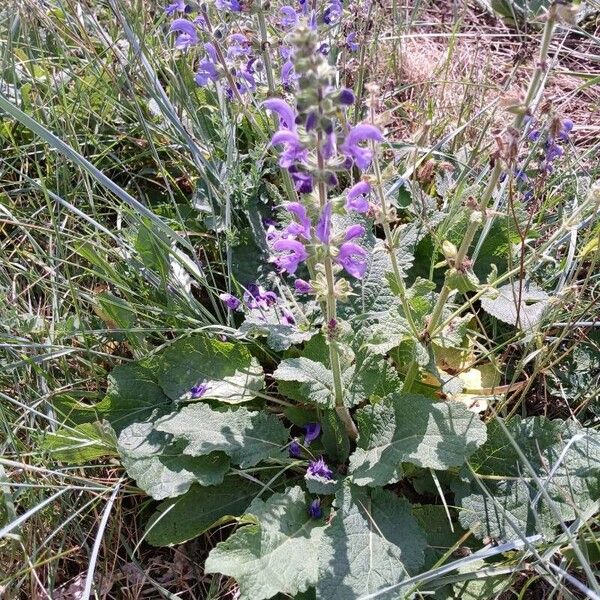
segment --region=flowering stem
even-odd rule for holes
[[[262,141],[266,139],[264,132],[259,126],[251,112],[247,110],[247,107],[241,95],[234,79],[228,67],[224,56],[221,50],[220,45],[214,36],[213,30],[209,19],[207,7],[205,5],[202,10],[207,32],[211,35],[218,60],[222,68],[230,88],[243,110],[246,117]]]
[[[264,15],[263,7],[260,0],[257,1],[257,16],[259,25],[261,41],[261,54],[263,58],[266,74],[269,92],[269,96],[273,96],[275,93],[275,83],[271,58],[268,48],[268,37],[266,23]]]
[[[331,338],[328,343],[331,369],[333,377],[335,406],[336,412],[343,424],[350,439],[355,440],[358,436],[358,431],[347,407],[344,406],[342,379],[339,355],[336,340]],[[331,255],[328,246],[324,260],[324,266],[327,285],[326,308],[326,326],[336,323],[337,316],[335,290],[335,283]],[[321,210],[325,207],[327,200],[327,193],[325,184],[321,179],[318,183],[318,193]],[[322,136],[319,131],[317,145],[317,160],[319,170],[322,174],[324,167],[324,161],[321,149]]]
[[[404,314],[413,335],[417,338],[419,337],[419,331],[413,318],[410,305],[407,296],[403,278],[397,260],[395,243],[392,234],[389,223],[386,200],[383,192],[381,172],[377,155],[376,144],[372,143],[373,158],[374,171],[376,179],[376,193],[379,199],[382,215],[384,234],[392,268]],[[418,366],[414,360],[409,365],[403,384],[403,390],[407,392],[411,389],[418,372]],[[371,118],[374,123],[374,112],[372,109],[371,114]]]
[[[414,321],[407,297],[403,278],[398,263],[395,244],[389,224],[387,209],[387,205],[383,191],[381,173],[376,151],[376,144],[372,143],[374,159],[373,161],[376,180],[376,192],[379,199],[382,213],[382,219],[385,239],[390,258],[392,269],[396,282],[399,291],[399,295],[405,316],[414,335],[418,335],[419,331]]]

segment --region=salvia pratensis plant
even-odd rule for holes
[[[546,13],[538,57],[525,96],[508,104],[505,125],[489,137],[490,152],[455,178],[463,159],[444,164],[444,176],[432,175],[429,186],[417,169],[448,148],[431,144],[426,134],[411,146],[385,126],[386,99],[363,65],[356,82],[341,70],[343,61],[358,54],[364,59],[368,28],[364,16],[379,15],[380,3],[335,1],[278,3],[256,0],[177,1],[164,5],[164,32],[192,89],[212,109],[206,118],[231,149],[226,167],[242,171],[240,197],[226,198],[255,238],[244,257],[253,266],[251,280],[230,260],[198,296],[210,296],[228,319],[183,333],[170,323],[161,345],[112,370],[105,399],[95,405],[74,404],[77,417],[102,420],[100,447],[111,447],[138,488],[160,503],[148,521],[143,539],[154,546],[179,545],[219,525],[223,540],[210,548],[203,572],[219,574],[240,600],[280,597],[327,600],[381,598],[456,597],[454,584],[472,579],[473,565],[486,564],[477,575],[494,581],[509,571],[541,573],[554,583],[570,575],[557,553],[567,547],[579,564],[575,587],[598,598],[598,585],[585,557],[593,545],[580,546],[582,528],[598,504],[599,435],[575,421],[510,415],[520,408],[501,404],[531,381],[510,381],[517,369],[508,359],[498,369],[490,357],[489,332],[525,365],[540,359],[545,338],[544,320],[557,304],[529,264],[564,245],[563,237],[590,224],[600,204],[598,188],[592,188],[564,221],[532,242],[526,235],[516,236],[499,215],[534,218],[538,201],[569,154],[577,128],[569,116],[540,109],[544,86],[552,63],[551,42],[554,30],[574,12],[562,1],[553,2]],[[509,260],[482,266],[483,246],[489,238],[502,240]],[[47,447],[62,453],[79,423],[52,436]],[[223,225],[212,213],[201,225],[203,234]],[[432,254],[428,278],[417,254]],[[238,232],[226,221],[229,242]],[[549,541],[560,530],[561,544]]]

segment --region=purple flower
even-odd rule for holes
[[[260,286],[255,283],[249,283],[243,296],[243,300],[250,309],[262,308],[265,309],[277,303],[278,297],[274,292],[265,290],[263,286]]]
[[[280,127],[292,131],[296,131],[295,113],[291,106],[283,100],[278,98],[271,98],[273,99],[268,99],[263,102],[263,106],[267,109],[277,113],[279,117]]]
[[[291,202],[284,205],[285,209],[296,217],[299,222],[294,222],[286,227],[286,232],[290,235],[297,236],[301,236],[308,240],[310,239],[310,233],[311,221],[307,214],[306,208],[300,202]]]
[[[364,276],[367,266],[367,258],[368,254],[365,249],[352,242],[344,242],[339,249],[339,254],[337,258],[337,262],[342,265],[347,272],[354,277],[360,279]]]
[[[326,25],[335,24],[339,21],[341,16],[343,12],[343,8],[342,4],[340,0],[331,0],[328,6],[325,10],[323,14],[323,20]]]
[[[294,437],[294,439],[290,444],[288,449],[290,457],[295,458],[299,458],[301,455],[301,447],[298,441]]]
[[[363,214],[369,210],[369,203],[366,197],[370,192],[371,188],[368,182],[364,181],[361,181],[356,184],[348,191],[346,199],[345,208],[348,210],[353,210]]]
[[[294,283],[294,287],[296,292],[300,294],[308,294],[312,292],[312,286],[306,281],[302,279],[296,279]]]
[[[242,34],[237,33],[231,35],[227,38],[228,46],[226,55],[229,60],[233,60],[250,55],[250,44],[248,38]]]
[[[325,205],[323,209],[318,223],[315,230],[315,233],[318,239],[324,244],[330,244],[331,224],[332,204],[328,201]]]
[[[551,162],[560,157],[563,156],[564,152],[561,146],[557,145],[558,144],[551,143],[548,147],[546,151],[546,161]]]
[[[336,137],[333,131],[326,134],[324,142],[322,148],[322,152],[325,159],[329,159],[336,155]]]
[[[297,240],[287,239],[281,239],[274,242],[272,246],[275,251],[280,252],[287,252],[287,254],[283,254],[278,256],[273,259],[274,264],[282,271],[285,271],[291,274],[294,274],[300,263],[304,261],[308,258],[308,254],[303,244]]]
[[[320,504],[320,499],[316,498],[311,502],[309,506],[308,511],[309,516],[313,519],[318,519],[322,517],[322,510]]]
[[[321,477],[328,480],[332,479],[332,472],[326,464],[322,456],[318,460],[310,461],[307,470],[307,475],[314,477]]]
[[[351,52],[355,52],[359,50],[359,45],[357,42],[357,37],[358,37],[356,32],[351,32],[346,38],[346,44],[348,48]]]
[[[169,16],[173,16],[176,12],[180,12],[184,13],[188,11],[188,7],[185,2],[185,0],[176,0],[165,8],[165,13]]]
[[[289,58],[282,66],[281,77],[281,81],[284,86],[288,88],[294,85],[299,78],[295,71],[295,67],[293,61]]]
[[[241,5],[239,0],[216,0],[215,7],[219,10],[229,10],[235,12],[241,12]]]
[[[317,422],[313,422],[305,424],[305,433],[304,444],[308,445],[319,437],[321,430],[321,425]]]
[[[539,139],[540,135],[540,131],[538,130],[532,130],[527,136],[527,137],[530,141],[535,142]]]
[[[306,131],[312,131],[316,127],[318,120],[318,113],[314,110],[309,112],[306,119],[305,126]]]
[[[287,28],[295,27],[298,23],[299,17],[295,9],[291,6],[284,6],[280,8],[280,20],[279,22],[282,27]]]
[[[253,92],[256,88],[256,81],[255,83],[253,64],[256,59],[252,58],[247,63],[245,69],[237,70],[236,75],[238,79],[237,86],[241,93]]]
[[[294,325],[296,322],[294,315],[288,309],[284,308],[282,308],[282,321],[287,325]]]
[[[561,141],[568,141],[570,133],[572,130],[574,125],[573,121],[569,119],[564,119],[566,120],[562,121],[561,128],[558,137]]]
[[[212,43],[206,43],[204,46],[207,56],[199,62],[197,72],[195,78],[196,83],[200,86],[206,86],[210,82],[216,82],[218,79],[218,74],[216,66],[217,58],[216,49]]]
[[[363,225],[359,224],[355,224],[348,227],[345,232],[344,241],[347,242],[358,237],[360,237],[365,234],[365,229]]]
[[[350,106],[354,103],[355,97],[352,91],[346,88],[340,89],[337,99],[341,105]]]
[[[283,144],[285,149],[281,154],[279,162],[281,167],[286,168],[293,166],[294,162],[305,162],[308,153],[307,150],[303,145],[298,136],[294,131],[284,130],[278,130],[273,136],[271,140],[271,145]]]
[[[179,33],[175,42],[175,47],[178,49],[183,50],[198,43],[198,37],[195,26],[193,23],[185,19],[180,18],[173,21],[170,28],[170,32],[175,32]]]
[[[341,147],[343,154],[354,162],[358,168],[363,170],[368,168],[371,162],[373,153],[370,149],[359,146],[359,143],[369,140],[380,142],[384,140],[383,136],[377,127],[369,124],[361,124],[352,128],[347,135],[345,140]]]
[[[317,50],[317,52],[318,52],[324,56],[328,55],[330,51],[330,46],[328,42],[322,42],[319,46]]]
[[[193,386],[190,390],[191,399],[198,399],[202,397],[206,393],[209,387],[206,383],[200,383]]]
[[[227,293],[222,293],[219,297],[226,305],[230,310],[238,310],[241,305],[241,301],[236,297],[231,294]]]
[[[313,189],[313,183],[312,176],[305,172],[295,169],[295,167],[291,167],[287,170],[289,170],[290,174],[295,185],[296,190],[300,193],[311,193]]]

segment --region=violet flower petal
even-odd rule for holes
[[[315,233],[318,239],[324,244],[330,244],[331,227],[331,223],[332,205],[328,200],[324,207],[318,223],[315,230]]]
[[[367,258],[368,254],[366,250],[360,246],[352,242],[346,242],[341,245],[337,259],[336,259],[350,275],[359,279],[362,279],[366,271],[367,265]]]
[[[305,434],[304,443],[308,446],[312,442],[318,438],[321,432],[321,425],[317,422],[310,422],[305,425]]]
[[[280,120],[280,126],[292,131],[296,131],[295,116],[294,111],[290,105],[282,99],[276,98],[272,98],[264,101],[263,106],[267,109],[277,113]]]

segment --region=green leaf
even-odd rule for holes
[[[353,481],[359,485],[379,486],[398,481],[402,476],[402,462],[408,462],[422,467],[442,470],[461,465],[486,439],[485,426],[474,413],[458,402],[434,402],[426,396],[402,394],[392,394],[381,403],[359,410],[356,415],[359,431],[358,447],[350,458],[350,471]]]
[[[399,584],[410,574],[414,574],[422,567],[426,542],[425,536],[412,515],[408,501],[382,489],[368,490],[346,484],[336,497],[336,511],[330,525],[325,531],[319,553],[319,580],[317,584],[317,597],[321,600],[355,599],[378,592],[389,586]],[[383,600],[401,598],[400,590],[397,586],[394,590],[377,596]]]
[[[183,450],[184,455],[201,456],[216,451],[223,451],[231,458],[231,462],[245,468],[253,466],[265,458],[280,456],[282,445],[287,441],[288,431],[274,416],[265,412],[251,412],[244,408],[221,409],[213,409],[207,405],[200,403],[183,407],[180,411],[156,420],[156,430],[172,434],[174,438],[186,440],[188,444]]]
[[[454,484],[457,503],[461,507],[460,522],[466,528],[472,528],[479,537],[490,536],[494,538],[511,539],[519,537],[510,522],[524,535],[552,532],[559,522],[552,513],[536,484],[497,422],[489,424],[487,442],[474,454],[470,462],[473,469],[491,496],[484,493],[477,481]],[[543,417],[533,417],[522,420],[514,416],[506,426],[540,479],[563,520],[572,520],[600,497],[600,432],[583,428],[573,421],[549,420]]]
[[[135,480],[137,485],[156,500],[177,496],[186,492],[194,482],[204,486],[220,484],[229,468],[229,458],[223,452],[214,452],[205,456],[195,457],[184,455],[186,442],[182,440],[172,443],[167,434],[154,430],[154,424],[148,423],[134,423],[121,432],[118,442],[118,448],[122,463],[131,478]]]
[[[341,482],[337,480],[326,479],[320,476],[312,476],[307,473],[304,478],[308,492],[317,495],[334,495],[340,487]]]
[[[223,342],[200,335],[195,335],[177,341],[163,352],[158,361],[158,382],[168,396],[174,400],[190,400],[190,390],[195,384],[204,383],[208,388],[203,397],[234,404],[248,401],[255,397],[255,392],[262,390],[264,386],[264,378],[262,368],[258,362],[243,345]]]
[[[506,323],[517,326],[523,330],[533,329],[542,318],[544,311],[549,304],[550,298],[547,293],[533,283],[516,281],[496,289],[491,289],[481,297],[481,307],[490,315]]]
[[[457,268],[451,268],[446,272],[445,283],[449,289],[458,291],[461,293],[466,293],[476,291],[479,285],[479,280],[470,268],[460,272]]]
[[[368,332],[368,346],[370,350],[378,354],[385,354],[405,341],[415,340],[408,320],[401,304],[397,302],[389,310],[379,315],[375,324],[371,326]],[[435,299],[434,289],[435,285],[430,281],[418,278],[406,292],[406,297],[413,321],[421,331],[425,328],[425,318],[431,313]]]
[[[300,344],[311,339],[316,331],[313,330],[303,330],[296,324],[292,325],[283,323],[277,311],[272,308],[271,309],[247,315],[243,323],[240,327],[240,332],[248,336],[265,336],[269,347],[278,352],[286,350],[291,346]]]
[[[172,410],[172,402],[164,393],[158,384],[153,370],[138,363],[130,363],[114,368],[108,378],[108,388],[106,397],[95,407],[99,414],[109,421],[117,433],[132,423],[145,421],[154,413],[163,414]]]
[[[322,436],[321,440],[324,448],[328,456],[333,460],[340,464],[347,462],[350,451],[350,440],[343,424],[335,411],[324,411],[321,418]]]
[[[156,235],[149,220],[144,219],[140,224],[135,242],[135,247],[146,267],[158,273],[163,283],[167,282],[169,278],[169,258],[168,249],[165,244],[160,242],[160,237]]]
[[[302,383],[301,393],[305,400],[312,402],[324,408],[333,408],[334,404],[334,388],[333,375],[329,368],[322,363],[310,359],[305,357],[283,359],[273,374],[273,378],[278,381]],[[285,388],[280,387],[283,394]]]
[[[50,453],[55,460],[71,464],[80,464],[89,462],[105,456],[117,456],[115,432],[106,422],[94,422],[92,423],[83,423],[71,428],[63,428],[46,435],[42,444],[42,448]]]
[[[451,530],[446,511],[442,505],[419,505],[412,508],[412,513],[418,523],[425,533],[427,540],[427,547],[425,551],[425,567],[429,569],[433,567],[441,557],[461,539],[466,532],[456,523],[453,523],[454,531]]]
[[[164,546],[182,543],[203,533],[214,525],[231,520],[243,513],[250,503],[263,488],[259,485],[248,480],[237,477],[226,477],[222,484],[208,488],[193,485],[187,493],[176,498],[163,501],[149,520],[145,532],[145,540],[155,546]]]
[[[279,381],[279,391],[288,397],[303,402],[312,402],[324,408],[334,408],[334,389],[333,374],[330,369],[328,350],[322,335],[312,339],[305,349],[302,357],[283,359],[273,374],[273,378]],[[373,396],[382,397],[398,389],[401,385],[396,372],[389,364],[380,357],[370,352],[368,348],[360,343],[359,338],[353,338],[352,345],[356,350],[339,343],[344,401],[345,406],[351,407],[368,399]],[[290,385],[289,382],[300,383],[300,385]]]
[[[322,519],[312,519],[308,512],[308,500],[304,492],[297,486],[280,493],[273,494],[266,502],[257,498],[249,508],[244,519],[250,519],[251,523],[240,528],[225,541],[218,544],[210,553],[205,566],[205,573],[221,573],[235,578],[239,586],[241,600],[261,600],[272,597],[279,592],[292,596],[305,591],[317,582],[318,566],[317,562],[319,542],[324,530]]]

